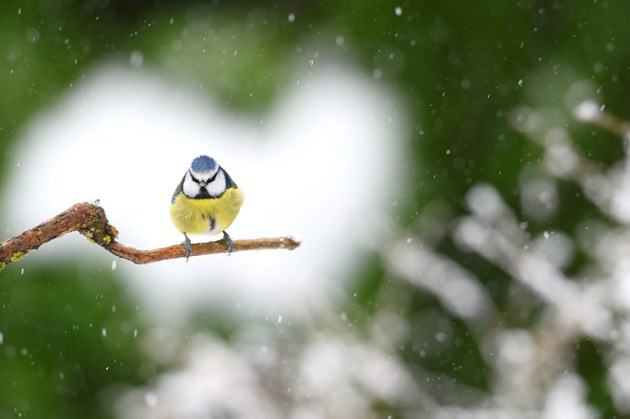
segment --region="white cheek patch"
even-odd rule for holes
[[[226,189],[226,180],[224,172],[220,169],[215,179],[211,182],[205,186],[206,189],[210,196],[215,197],[220,196]]]
[[[191,198],[195,197],[199,192],[200,190],[200,185],[193,181],[189,172],[187,172],[184,180],[182,188],[185,195]]]

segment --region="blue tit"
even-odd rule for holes
[[[187,234],[195,234],[204,233],[217,234],[223,232],[223,239],[229,254],[234,250],[234,245],[226,230],[232,223],[239,212],[244,200],[244,196],[227,172],[212,158],[205,155],[201,155],[193,160],[190,167],[177,187],[171,199],[170,214],[175,227],[185,235],[184,243],[187,260],[192,255],[192,244]]]

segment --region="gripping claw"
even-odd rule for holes
[[[228,233],[225,231],[223,231],[223,240],[225,244],[226,248],[228,252],[228,255],[232,253],[234,250],[234,245],[232,240]]]
[[[186,233],[184,233],[185,239],[183,243],[185,250],[186,261],[187,263],[189,258],[192,254],[192,244]]]

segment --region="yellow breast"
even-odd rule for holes
[[[175,226],[181,233],[205,233],[216,234],[220,233],[229,227],[236,217],[242,205],[244,198],[242,193],[239,189],[229,188],[218,198],[198,199],[192,199],[181,193],[176,197],[170,208],[170,215]]]

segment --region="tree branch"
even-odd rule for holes
[[[137,264],[144,264],[178,258],[185,257],[185,250],[183,245],[176,245],[150,250],[141,250],[126,246],[117,241],[118,231],[108,221],[103,208],[96,204],[84,203],[77,203],[67,210],[33,228],[28,230],[17,236],[9,239],[0,244],[0,270],[10,263],[17,261],[42,245],[69,232],[77,231],[84,236],[91,242],[99,245],[118,257],[129,260]],[[285,249],[292,250],[301,245],[299,241],[291,237],[280,237],[243,240],[234,240],[234,251],[269,249]],[[221,241],[192,244],[192,255],[195,256],[227,252],[226,246]]]

